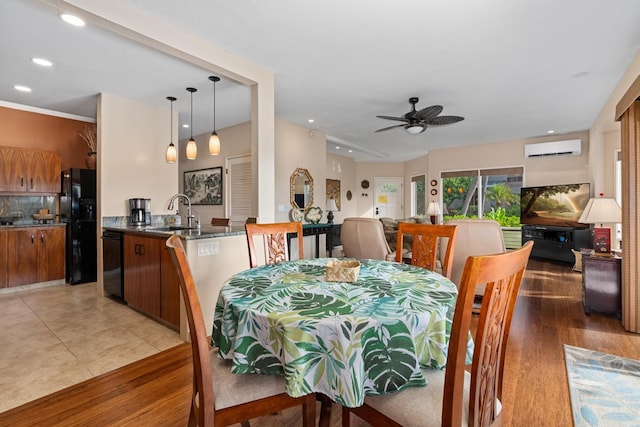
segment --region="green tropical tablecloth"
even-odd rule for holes
[[[287,394],[295,397],[318,391],[344,406],[355,407],[362,405],[365,394],[379,394],[392,392],[408,386],[424,386],[426,382],[419,367],[443,368],[446,362],[448,343],[457,291],[453,283],[439,274],[405,264],[373,260],[362,260],[358,280],[353,283],[326,282],[324,265],[332,259],[304,259],[262,266],[239,273],[228,280],[222,288],[215,310],[212,344],[219,347],[220,356],[232,360],[232,372],[237,373],[285,374]],[[474,348],[470,339],[469,356]]]

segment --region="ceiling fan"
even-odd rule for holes
[[[411,105],[411,111],[405,114],[401,117],[387,116],[375,116],[384,119],[404,122],[404,123],[383,128],[374,131],[379,132],[402,127],[410,134],[418,134],[424,132],[428,126],[436,126],[450,124],[464,120],[464,117],[456,116],[439,116],[443,109],[442,105],[433,105],[417,111],[415,107],[419,100],[419,97],[413,97],[408,100]]]

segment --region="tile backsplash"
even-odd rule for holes
[[[35,224],[33,214],[38,214],[40,209],[49,209],[49,212],[56,215],[56,220],[58,220],[58,196],[4,196],[0,195],[0,217],[4,218],[13,217],[13,223],[17,225],[22,224]]]

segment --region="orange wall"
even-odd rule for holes
[[[20,110],[0,106],[0,146],[7,146],[40,149],[60,153],[62,160],[62,170],[72,167],[86,168],[85,160],[87,155],[88,149],[84,141],[80,138],[79,134],[88,123],[83,121],[75,120]]]

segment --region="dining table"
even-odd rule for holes
[[[320,258],[287,261],[257,267],[237,273],[224,283],[216,303],[211,343],[218,348],[219,357],[232,360],[232,373],[284,375],[287,394],[296,397],[313,392],[320,393],[343,406],[356,407],[363,405],[365,394],[375,395],[395,392],[407,387],[427,385],[421,367],[444,369],[446,362],[449,338],[458,290],[454,283],[438,273],[403,263],[366,259],[359,260],[359,272],[355,281],[345,282],[327,281],[326,264],[337,259]],[[470,337],[467,354],[470,363],[474,344]]]

